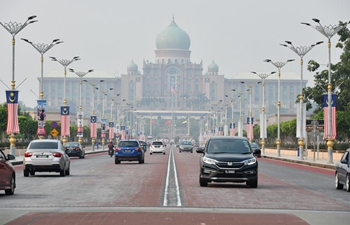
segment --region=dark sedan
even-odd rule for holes
[[[82,145],[78,142],[67,142],[64,146],[65,151],[68,156],[71,157],[73,156],[78,157],[81,159],[85,158],[85,151]]]
[[[257,143],[253,142],[252,144],[251,142],[251,147],[253,151],[253,153],[256,157],[260,158],[261,156],[261,149],[259,145]]]
[[[193,153],[193,147],[194,147],[191,141],[182,141],[179,146],[179,152],[182,153],[180,152],[185,151]]]
[[[336,189],[343,189],[345,185],[345,187],[346,191],[350,192],[350,149],[347,149],[344,153],[340,161],[336,163],[335,176]]]
[[[16,187],[16,174],[11,162],[8,160],[12,160],[16,157],[8,153],[7,158],[4,153],[1,149],[0,151],[0,190],[5,190],[5,194],[8,195],[13,195]]]

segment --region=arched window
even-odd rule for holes
[[[172,63],[171,62],[171,59],[168,59],[168,64]]]
[[[178,63],[178,59],[175,59],[175,63],[177,64]]]
[[[181,64],[184,64],[184,60],[182,58],[181,60]]]
[[[164,59],[162,59],[162,64],[164,64]]]

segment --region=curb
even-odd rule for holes
[[[317,167],[329,169],[331,169],[335,170],[335,165],[329,164],[318,163],[316,162],[304,161],[292,159],[278,157],[268,156],[264,156],[262,155],[263,158],[273,159],[277,160],[290,162],[297,163],[301,164],[306,165]]]

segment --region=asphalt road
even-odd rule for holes
[[[95,221],[89,224],[106,224],[108,220],[123,221],[117,224],[137,224],[127,213],[134,213],[132,218],[139,216],[142,224],[239,224],[232,222],[240,218],[248,224],[267,220],[266,224],[273,224],[273,221],[286,224],[332,224],[336,222],[342,224],[348,224],[350,220],[350,194],[343,190],[336,190],[334,182],[334,170],[318,168],[264,158],[259,159],[259,188],[251,189],[242,184],[211,184],[207,187],[200,187],[198,179],[200,154],[184,152],[180,153],[174,148],[168,147],[166,155],[158,154],[150,155],[146,153],[145,164],[139,164],[135,162],[126,162],[116,165],[113,158],[104,153],[87,155],[85,159],[71,158],[71,176],[60,177],[58,173],[38,173],[34,176],[23,177],[23,169],[21,165],[16,166],[17,184],[15,195],[7,196],[1,191],[0,198],[0,224],[29,224],[35,221],[37,225],[50,218],[57,222],[57,218],[70,218],[73,214],[80,213],[80,218],[85,218],[84,222]],[[89,218],[96,213],[104,213],[104,219],[100,221]],[[176,218],[182,218],[179,223],[174,222]],[[80,220],[71,224],[83,224]]]

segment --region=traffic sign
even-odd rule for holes
[[[52,121],[51,125],[53,129],[54,129],[58,127],[58,123],[56,121]]]
[[[58,135],[58,131],[55,129],[51,129],[53,130],[49,133],[54,137],[56,137]]]

